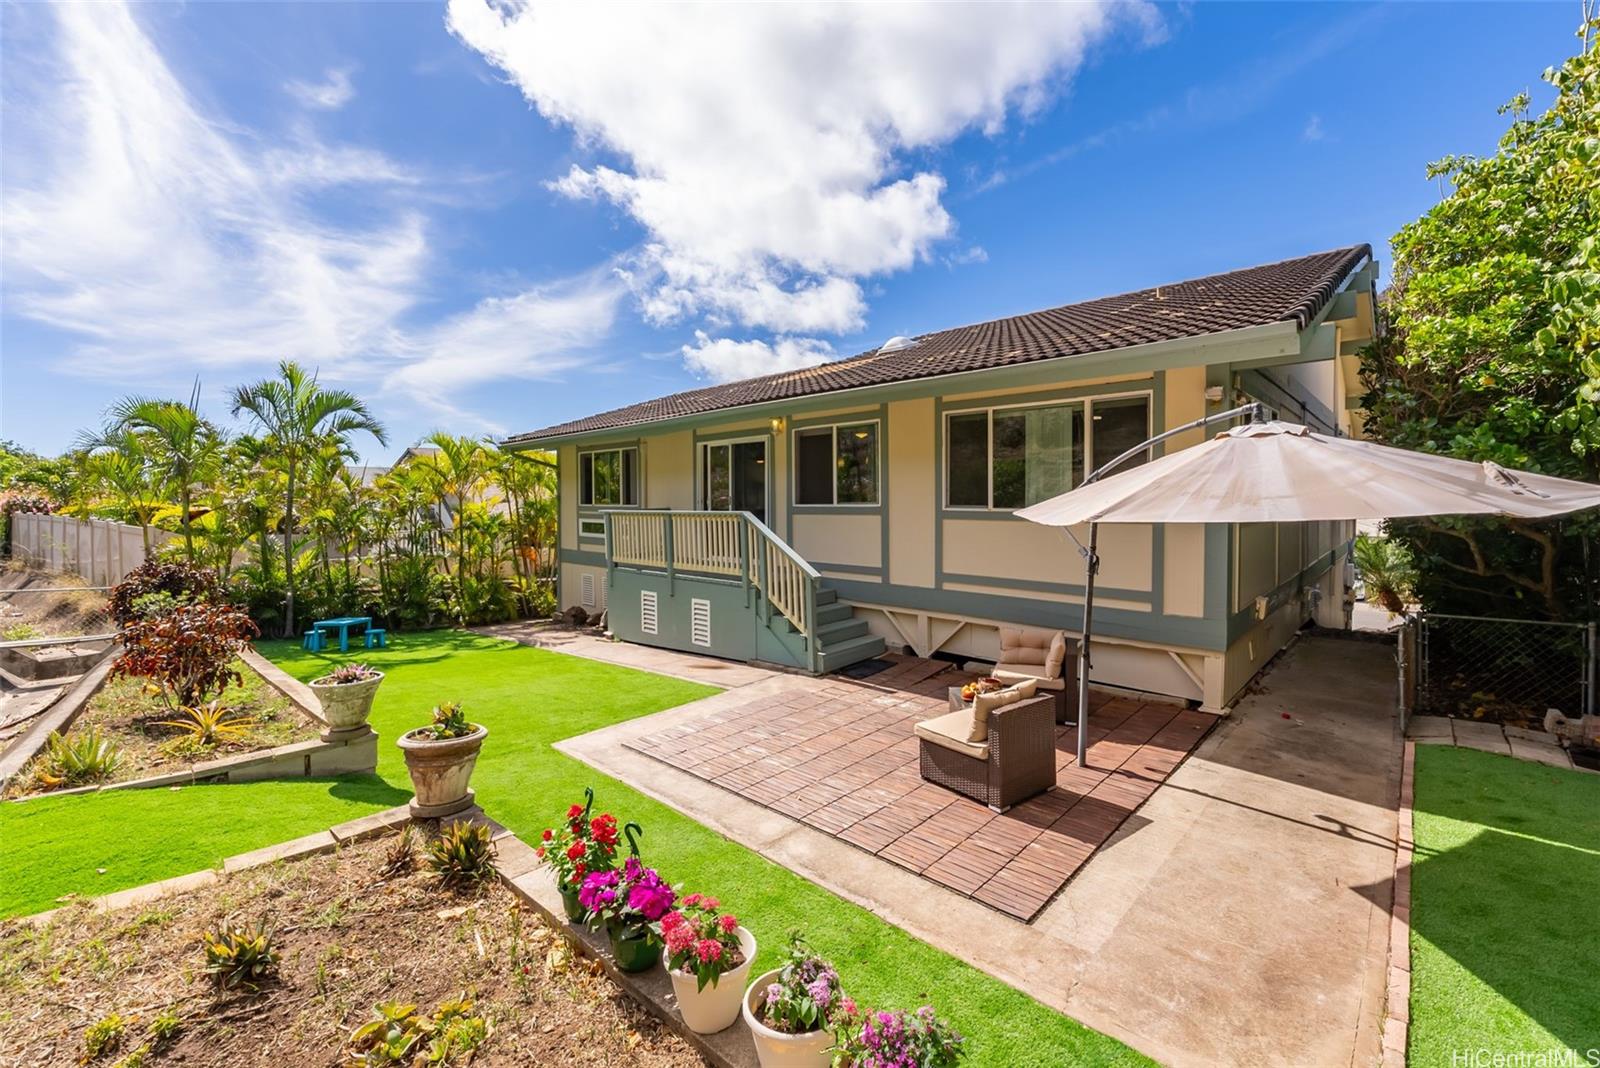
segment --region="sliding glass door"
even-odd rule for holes
[[[767,473],[766,440],[702,444],[701,471],[701,507],[706,510],[748,511],[764,523],[766,519]]]

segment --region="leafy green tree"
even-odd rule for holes
[[[188,402],[136,397],[127,398],[112,406],[108,431],[98,439],[88,443],[93,451],[114,450],[122,443],[121,432],[130,431],[140,434],[163,478],[177,492],[177,516],[184,539],[186,556],[191,565],[195,558],[192,499],[196,485],[208,479],[214,466],[219,460],[223,439],[218,430],[198,412],[198,386]]]
[[[1449,195],[1393,238],[1393,283],[1382,301],[1383,332],[1362,354],[1367,436],[1400,447],[1600,482],[1600,173],[1600,58],[1588,23],[1580,53],[1544,75],[1558,94],[1548,112],[1531,118],[1525,93],[1501,110],[1513,119],[1493,156],[1451,156],[1430,165],[1428,175],[1449,183]],[[1410,550],[1417,569],[1417,593],[1428,608],[1566,619],[1593,611],[1595,588],[1585,551],[1600,525],[1589,515],[1542,523],[1505,519],[1447,519],[1393,522],[1389,531]]]
[[[286,471],[282,541],[286,565],[285,634],[294,634],[295,573],[293,540],[297,473],[328,442],[343,443],[356,432],[368,432],[382,444],[387,442],[386,430],[358,397],[346,391],[319,387],[315,374],[306,372],[297,362],[286,360],[280,363],[278,376],[240,387],[233,393],[232,414],[247,414],[271,441]]]

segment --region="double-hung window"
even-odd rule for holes
[[[1091,470],[1148,437],[1149,397],[1138,396],[1094,401],[1076,401],[947,413],[945,426],[946,468],[945,504],[950,509],[1015,510],[1043,501],[1080,485],[1086,474],[1086,449],[1092,451]]]
[[[635,446],[579,453],[580,504],[585,507],[632,507],[637,505],[639,480],[638,450]]]
[[[794,435],[794,502],[797,506],[820,505],[875,505],[879,503],[879,425],[877,420],[800,429]]]

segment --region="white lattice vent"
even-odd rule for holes
[[[595,608],[596,600],[595,577],[593,573],[587,572],[581,574],[581,605],[585,608]]]
[[[704,647],[711,647],[711,605],[709,601],[704,599],[691,599],[691,642],[696,645]]]
[[[641,591],[640,598],[640,626],[643,633],[653,635],[658,634],[658,608],[657,595],[655,591]]]

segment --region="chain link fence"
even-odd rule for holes
[[[1547,710],[1553,708],[1570,717],[1595,712],[1597,659],[1596,625],[1422,613],[1409,622],[1401,633],[1399,649],[1403,716],[1436,715],[1475,719],[1540,730]]]

